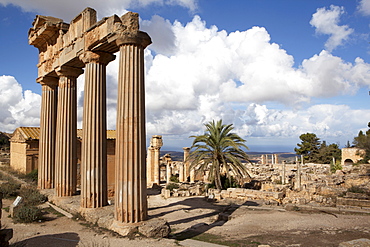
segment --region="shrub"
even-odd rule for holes
[[[170,181],[176,183],[180,182],[179,181],[178,177],[175,175],[174,175],[170,177]]]
[[[19,192],[19,190],[21,186],[20,184],[13,181],[9,181],[9,182],[4,183],[0,185],[0,192],[4,193],[3,194],[3,198],[11,198],[17,196]]]
[[[358,193],[365,194],[366,192],[364,189],[358,186],[350,186],[352,187],[348,188],[347,192],[356,193]]]
[[[42,215],[42,213],[41,209],[40,209],[35,206],[25,205],[21,205],[20,207],[15,210],[13,219],[17,222],[22,223],[30,223],[38,220],[41,219]]]
[[[22,187],[19,192],[19,195],[24,198],[24,203],[27,205],[33,206],[41,204],[47,201],[47,197],[39,192],[37,189],[30,187]]]
[[[170,183],[166,186],[166,190],[167,189],[171,191],[175,190],[173,189],[178,189],[179,187],[179,185],[175,183]]]
[[[330,169],[332,173],[334,173],[338,170],[342,170],[342,167],[340,161],[338,161],[334,164],[332,161],[330,164]]]
[[[35,169],[30,172],[31,173],[26,174],[26,179],[31,180],[29,181],[36,182],[38,179],[38,171],[39,170]]]

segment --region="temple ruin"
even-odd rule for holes
[[[29,31],[29,44],[39,49],[38,75],[37,82],[42,85],[39,155],[39,172],[38,185],[40,189],[54,188],[58,197],[72,196],[76,191],[77,160],[76,153],[77,129],[77,112],[76,89],[77,77],[85,71],[84,105],[83,116],[83,134],[81,166],[81,207],[86,208],[102,207],[107,204],[106,103],[106,65],[115,58],[114,53],[120,52],[118,83],[115,171],[115,221],[125,223],[136,223],[147,219],[146,182],[145,149],[144,50],[151,42],[149,35],[139,30],[139,18],[137,13],[129,12],[120,17],[114,15],[97,21],[96,10],[87,7],[68,24],[58,18],[38,15]]]

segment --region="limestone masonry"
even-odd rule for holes
[[[114,53],[120,52],[118,87],[116,152],[115,161],[115,221],[125,223],[135,223],[147,219],[145,150],[144,56],[143,51],[152,42],[148,34],[139,30],[139,14],[130,12],[120,17],[114,15],[97,21],[96,11],[87,7],[68,24],[58,18],[38,15],[29,31],[29,43],[39,49],[38,75],[37,82],[42,85],[42,96],[39,149],[39,174],[38,185],[40,189],[55,188],[55,192],[58,197],[71,196],[76,192],[77,176],[77,113],[76,90],[77,77],[82,74],[85,67],[85,76],[82,150],[81,155],[81,208],[95,208],[107,205],[107,164],[106,141],[106,65],[115,58]]]

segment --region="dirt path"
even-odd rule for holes
[[[319,213],[305,213],[288,211],[284,212],[281,207],[273,210],[255,210],[257,207],[251,207],[246,203],[229,207],[225,204],[207,202],[202,197],[182,198],[171,198],[164,200],[158,195],[149,197],[149,217],[163,217],[170,223],[173,233],[180,238],[192,237],[203,240],[227,244],[236,244],[232,246],[257,246],[261,244],[268,244],[272,246],[337,246],[341,242],[361,238],[370,238],[370,215],[354,215]],[[48,220],[43,222],[28,224],[14,224],[11,219],[7,217],[8,213],[3,210],[3,216],[2,221],[3,227],[14,229],[14,237],[10,243],[18,243],[14,246],[109,246],[113,247],[118,246],[180,246],[172,239],[152,239],[142,238],[138,236],[132,240],[120,237],[108,231],[89,226],[84,222],[57,216],[53,214],[47,214]],[[229,214],[229,221],[216,221],[220,212],[224,212],[226,219]],[[3,208],[8,206],[13,202],[9,200],[3,200]]]

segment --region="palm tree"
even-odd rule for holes
[[[244,160],[250,162],[247,154],[241,148],[249,149],[244,143],[246,141],[236,134],[231,132],[234,128],[232,124],[226,125],[222,124],[222,119],[217,122],[213,121],[205,124],[206,131],[203,135],[195,136],[189,136],[194,139],[191,149],[195,149],[189,155],[188,160],[191,164],[189,169],[194,169],[196,173],[202,172],[209,169],[208,179],[215,182],[216,189],[222,190],[221,177],[222,170],[226,171],[226,176],[230,179],[230,171],[234,172],[237,180],[244,177],[250,178],[245,165],[241,162]]]

